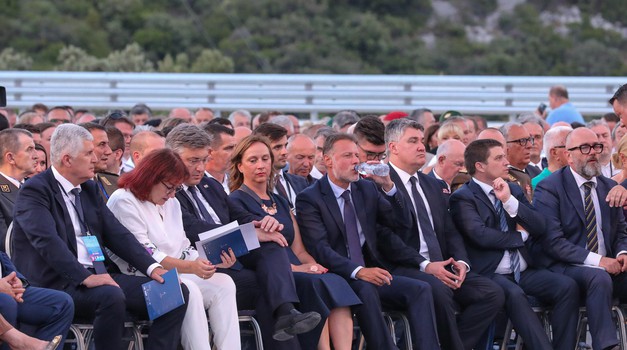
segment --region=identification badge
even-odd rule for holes
[[[88,235],[80,237],[83,241],[87,250],[89,255],[92,262],[105,261],[105,258],[102,250],[96,237],[91,235]]]

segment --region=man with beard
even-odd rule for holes
[[[612,144],[611,136],[611,132],[607,124],[601,119],[599,120],[594,120],[585,125],[596,134],[600,143],[603,144],[603,151],[599,154],[598,159],[599,163],[601,166],[601,172],[603,176],[610,178],[617,174],[621,172],[621,169],[616,169],[611,162]]]
[[[537,210],[547,218],[547,228],[545,237],[539,241],[543,251],[538,256],[538,261],[556,272],[562,273],[574,279],[579,286],[580,292],[585,298],[594,349],[619,349],[615,326],[612,320],[612,296],[627,296],[627,250],[627,227],[621,206],[612,207],[604,200],[615,182],[601,175],[601,167],[599,157],[605,147],[593,131],[585,128],[579,128],[572,131],[566,138],[566,149],[568,153],[568,166],[559,170],[538,184],[534,199]]]

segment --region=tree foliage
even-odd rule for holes
[[[457,14],[446,16],[439,14],[430,0],[187,0],[182,2],[162,0],[106,0],[90,1],[68,0],[11,0],[4,3],[0,16],[3,29],[0,33],[0,69],[14,69],[141,72],[151,71],[170,72],[384,74],[562,75],[623,75],[627,73],[627,62],[623,53],[627,47],[627,19],[622,15],[627,9],[625,0],[563,0],[555,2],[529,0],[519,5],[511,12],[498,13],[500,1],[494,0],[463,1],[459,0],[438,1],[440,5],[445,2],[457,9]],[[567,25],[567,34],[555,24],[542,21],[542,15],[573,6],[579,8],[582,20]],[[469,26],[490,29],[491,40],[474,40],[468,33]],[[614,27],[610,28],[592,25],[599,17]],[[486,24],[497,13],[496,25]]]

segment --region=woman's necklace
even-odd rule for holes
[[[265,212],[270,215],[275,215],[277,212],[277,206],[271,195],[269,193],[269,197],[272,202],[272,206],[270,207],[264,204],[260,197],[253,191],[247,186],[243,183],[239,189],[240,190],[246,193],[252,197],[260,206],[264,212]]]

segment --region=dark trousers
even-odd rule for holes
[[[411,334],[416,348],[420,350],[433,349],[440,349],[435,323],[434,309],[431,289],[428,283],[401,276],[394,275],[391,284],[378,287],[368,282],[356,280],[347,281],[351,287],[362,301],[362,305],[353,306],[352,310],[356,313],[358,323],[370,348],[377,349],[396,349],[391,336],[388,331],[382,316],[382,305],[391,309],[404,311],[408,317],[412,330]]]
[[[566,266],[564,270],[564,274],[575,280],[579,288],[579,292],[584,299],[587,312],[589,326],[594,349],[603,349],[618,344],[618,340],[616,330],[616,326],[612,320],[611,308],[613,291],[617,296],[627,296],[627,280],[624,274],[619,275],[614,282],[611,276],[604,270],[595,268],[579,266]]]
[[[65,338],[73,319],[74,313],[74,305],[69,295],[63,292],[55,290],[28,286],[23,296],[24,302],[20,303],[16,302],[12,297],[6,294],[0,294],[0,313],[13,327],[18,328],[18,324],[32,326],[35,330],[33,336],[39,339],[49,341],[53,339],[56,335],[61,335]]]
[[[150,278],[124,275],[120,274],[110,274],[120,288],[112,286],[101,286],[93,288],[87,288],[83,286],[70,287],[65,290],[74,300],[76,316],[82,319],[93,320],[94,332],[94,341],[97,349],[122,349],[123,325],[125,321],[127,311],[141,319],[148,319],[145,301],[141,285],[152,280]],[[151,326],[146,349],[176,349],[180,343],[182,322],[185,315],[189,293],[185,285],[181,285],[186,304],[154,320]]]
[[[255,271],[259,294],[256,309],[257,316],[262,332],[265,348],[281,350],[300,349],[297,336],[290,340],[281,342],[275,341],[272,337],[274,329],[275,318],[274,312],[281,305],[285,303],[298,303],[299,300],[297,294],[290,263],[286,249],[273,242],[261,243],[259,248],[253,250],[239,259],[245,268]]]
[[[571,350],[575,348],[576,340],[576,331],[578,316],[579,292],[574,280],[566,276],[546,270],[529,268],[521,273],[521,278],[518,285],[514,280],[512,275],[504,275],[496,274],[492,276],[493,281],[503,288],[505,295],[505,307],[507,314],[516,330],[522,337],[528,349],[544,349]],[[527,295],[534,297],[552,309],[551,316],[551,321],[553,332],[553,345],[549,340],[537,316],[532,310]]]
[[[432,291],[438,332],[442,349],[473,349],[491,324],[494,318],[504,304],[504,295],[502,289],[495,283],[487,278],[471,272],[467,274],[465,281],[458,290],[451,289],[434,276],[421,271],[415,268],[398,267],[392,271],[396,274],[420,280],[430,284]],[[459,304],[461,311],[459,316],[455,316],[456,303]]]

